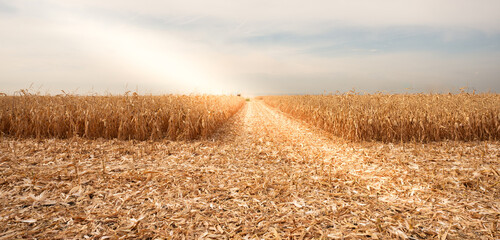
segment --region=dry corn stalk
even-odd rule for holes
[[[462,93],[458,94],[373,94],[363,95],[352,93],[338,95],[269,96],[260,98],[267,104],[300,119],[329,131],[335,135],[349,140],[358,141],[411,142],[418,142],[439,141],[444,139],[470,141],[477,140],[500,140],[500,95],[491,93],[477,94]]]
[[[24,90],[20,96],[0,96],[0,132],[5,135],[20,137],[53,138],[70,138],[75,136],[93,139],[98,138],[113,139],[111,138],[144,140],[151,139],[169,139],[174,140],[199,138],[208,136],[218,127],[241,108],[245,103],[243,98],[234,96],[182,95],[142,96],[136,94],[117,96],[82,96],[70,95],[46,96],[28,93]]]

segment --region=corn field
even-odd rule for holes
[[[363,95],[352,93],[337,95],[270,96],[261,97],[265,103],[297,118],[319,127],[339,137],[354,141],[413,142],[424,142],[446,140],[460,140],[464,141],[483,140],[500,140],[500,95],[491,93],[477,94],[462,93],[458,94],[373,94]]]
[[[44,138],[62,138],[81,137],[93,139],[100,138],[135,139],[139,140],[158,139],[183,140],[207,137],[245,104],[244,98],[233,96],[196,96],[174,95],[152,96],[140,96],[136,94],[116,96],[79,96],[71,95],[45,96],[37,94],[30,94],[23,91],[21,96],[0,96],[0,134],[21,138],[27,137]]]
[[[493,138],[499,135],[488,135],[484,128],[491,132],[492,116],[498,116],[498,95],[357,95],[265,97],[266,101],[303,119],[349,136],[390,140],[399,137],[397,127],[405,126],[405,139],[416,140],[408,143],[356,142],[334,138],[304,122],[290,117],[260,101],[245,102],[244,98],[207,96],[48,96],[32,95],[0,97],[1,108],[0,163],[0,239],[350,239],[500,239],[498,224],[500,200],[500,141],[441,141],[422,143],[416,141],[446,136],[443,131],[452,126],[456,136],[475,138]],[[195,141],[169,141],[207,135],[220,124],[216,133]],[[164,139],[156,141],[130,141],[117,139]],[[409,130],[414,123],[422,129]]]

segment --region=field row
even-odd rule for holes
[[[76,96],[72,95],[58,96],[46,96],[26,94],[22,96],[0,96],[0,132],[4,135],[17,137],[56,138],[69,138],[77,136],[93,139],[98,138],[113,139],[111,138],[144,140],[151,139],[165,139],[176,140],[193,139],[208,136],[243,106],[245,102],[243,98],[235,96],[187,96],[175,95],[153,96],[126,95],[120,96]]]
[[[339,137],[353,141],[420,142],[439,141],[444,139],[469,141],[478,140],[500,140],[500,94],[472,94],[462,93],[460,94],[400,94],[392,95],[384,94],[362,95],[355,94],[327,95],[277,96],[271,96],[261,97],[265,103],[293,116],[323,129]]]

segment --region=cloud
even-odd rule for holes
[[[481,91],[496,90],[500,89],[500,84],[497,80],[499,72],[497,68],[498,58],[497,54],[477,55],[479,56],[470,55],[466,58],[458,58],[454,56],[439,55],[432,53],[409,52],[405,53],[393,53],[378,55],[354,56],[347,56],[335,58],[321,58],[309,57],[279,60],[280,65],[272,66],[275,71],[265,71],[245,76],[251,82],[255,83],[255,90],[262,94],[301,93],[313,93],[334,92],[338,90],[342,92],[355,88],[360,91],[367,91],[372,92],[376,91],[405,92],[407,87],[416,92],[425,91],[454,91],[461,87],[471,87]],[[269,88],[259,88],[259,86],[269,86]]]
[[[81,0],[69,1],[43,0],[35,2],[20,0],[6,4],[0,0],[0,12],[5,5],[14,10],[11,14],[0,14],[0,61],[5,62],[0,67],[0,82],[4,91],[14,91],[34,83],[51,91],[62,89],[74,89],[119,92],[137,86],[147,92],[193,92],[267,94],[292,93],[320,93],[324,91],[349,90],[354,87],[360,90],[375,91],[379,90],[402,91],[409,87],[417,91],[451,89],[466,86],[475,87],[479,90],[500,90],[497,78],[500,74],[500,16],[495,10],[500,7],[500,2],[487,0],[477,1],[450,0],[413,2],[389,0],[375,1],[314,1],[307,4],[298,0],[256,1],[147,1],[140,4],[133,0],[111,1]]]
[[[3,1],[0,1],[0,14],[12,14],[16,12],[18,10],[15,7]]]
[[[457,54],[467,52],[483,52],[500,51],[500,34],[487,34],[480,31],[467,29],[438,29],[430,27],[394,27],[392,28],[333,28],[323,32],[316,34],[276,33],[266,35],[252,36],[241,38],[234,41],[257,47],[282,46],[296,46],[299,53],[312,54],[327,57],[347,55],[372,54],[378,54],[405,51],[431,51],[452,54]]]
[[[470,1],[466,0],[430,0],[412,1],[390,0],[369,1],[357,0],[317,0],[306,3],[299,0],[279,0],[271,1],[257,0],[231,1],[217,0],[209,1],[187,0],[181,2],[172,0],[162,1],[147,1],[140,4],[133,0],[119,0],[101,1],[93,0],[61,1],[51,0],[50,3],[72,8],[81,8],[106,10],[161,17],[166,16],[206,16],[234,22],[236,25],[245,20],[249,25],[253,23],[266,25],[269,30],[274,27],[286,28],[303,27],[304,25],[320,23],[362,26],[398,26],[419,25],[439,27],[466,27],[471,28],[500,30],[500,17],[495,9],[500,9],[500,2],[493,0]]]

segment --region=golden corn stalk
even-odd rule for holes
[[[19,137],[52,138],[62,138],[81,137],[93,139],[100,138],[136,139],[138,140],[159,139],[182,140],[206,137],[242,107],[245,103],[243,98],[235,96],[183,95],[141,96],[136,94],[116,96],[80,96],[72,95],[46,96],[22,92],[22,96],[0,96],[0,132],[4,135]]]
[[[446,140],[460,140],[464,141],[485,140],[500,140],[500,94],[487,93],[479,94],[470,94],[466,93],[454,94],[370,94],[362,95],[352,93],[336,95],[269,96],[261,97],[265,103],[297,118],[319,127],[339,137],[354,141],[413,142],[424,142]]]

